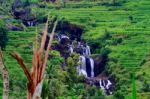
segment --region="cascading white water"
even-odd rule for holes
[[[86,56],[90,56],[91,55],[90,46],[86,45],[86,46],[81,45],[81,47],[83,50],[83,55]]]
[[[27,21],[27,23],[30,27],[30,21]]]
[[[103,91],[105,89],[103,85],[102,84],[103,79],[102,81],[100,78],[99,83],[100,87]]]
[[[73,46],[71,45],[70,44],[69,48],[71,55],[73,52]]]
[[[33,26],[33,22],[30,22],[30,26]]]
[[[60,35],[56,35],[57,40],[58,40],[60,43],[61,39]]]
[[[111,80],[107,80],[108,84],[107,82],[106,89],[109,89],[110,85],[111,85],[113,84],[109,81]]]
[[[86,71],[82,69],[79,70],[79,75],[83,75],[86,79],[88,77]]]
[[[64,38],[70,39],[69,38],[69,37],[65,35],[61,35],[61,39]]]
[[[99,85],[101,89],[104,90],[105,92],[107,91],[108,92],[108,94],[112,94],[112,91],[110,90],[110,86],[113,84],[110,82],[110,80],[103,80],[103,79],[101,79],[99,80]],[[105,81],[107,81],[105,82]],[[106,82],[108,82],[106,83]]]
[[[81,65],[77,66],[77,71],[79,75],[82,75],[87,78],[86,65],[86,58],[84,56],[80,56],[79,60],[79,64]]]
[[[71,44],[67,45],[69,46],[69,49],[70,53],[76,52],[76,48],[80,48],[77,50],[81,50],[78,52],[80,54],[79,61],[80,65],[76,68],[79,75],[82,75],[86,78],[88,78],[89,73],[90,73],[90,77],[92,78],[95,77],[94,66],[94,60],[91,58],[90,57],[91,53],[90,46],[86,44],[87,45],[82,44],[81,42],[77,42],[77,46],[74,46],[74,44],[72,40]],[[99,85],[102,90],[106,93],[109,92],[107,93],[112,94],[111,90],[110,92],[110,86],[113,84],[109,81],[111,80],[107,80],[101,79],[99,81]],[[69,37],[63,34],[59,36],[58,37],[58,41],[61,41],[62,38],[70,39]]]
[[[102,82],[104,87],[104,89],[106,85],[104,80],[102,80]]]
[[[81,69],[85,70],[86,72],[86,60],[85,56],[80,56],[80,60],[81,66],[80,64]]]
[[[81,42],[78,42],[78,47],[82,46],[81,45]]]
[[[90,46],[86,45],[86,50],[85,51],[87,52],[85,52],[87,56],[90,56],[91,55]]]
[[[91,71],[91,77],[94,77],[94,61],[91,57],[90,59]]]

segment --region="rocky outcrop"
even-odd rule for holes
[[[102,74],[105,69],[107,58],[108,57],[104,56],[98,55],[93,58],[91,56],[90,46],[84,41],[79,40],[81,41],[72,40],[69,38],[71,37],[64,34],[56,34],[55,36],[55,40],[59,42],[52,47],[55,50],[59,51],[62,57],[64,57],[65,61],[72,53],[76,53],[80,54],[79,63],[79,64],[76,69],[77,69],[77,73],[80,75],[83,75],[85,78],[85,83],[92,85],[94,85],[100,88],[108,95],[112,94],[113,84],[111,80],[106,75],[100,76],[100,74]],[[49,39],[49,37],[47,37],[47,42]],[[47,46],[44,47],[47,48]],[[65,65],[65,62],[64,63]]]
[[[31,10],[30,6],[28,6],[23,3],[19,0],[13,3],[11,11],[13,16],[15,19],[19,19],[22,20],[23,24],[27,26],[35,26],[37,22],[35,21],[37,21],[35,16],[31,14]]]
[[[58,24],[57,29],[58,33],[60,30],[62,35],[63,34],[68,33],[68,35],[72,41],[73,40],[81,41],[81,35],[82,35],[84,31],[84,27],[83,26],[74,24],[67,21],[60,21]]]

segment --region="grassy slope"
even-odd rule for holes
[[[52,10],[52,14],[55,14],[59,16],[64,17],[72,22],[84,25],[87,29],[83,37],[84,38],[88,40],[96,40],[104,34],[104,30],[106,29],[110,32],[112,33],[113,37],[123,37],[123,41],[121,44],[115,45],[110,45],[106,46],[109,47],[112,51],[109,55],[109,66],[114,66],[113,69],[114,67],[114,72],[117,74],[118,71],[118,77],[125,79],[130,80],[128,73],[128,71],[124,72],[119,69],[118,70],[115,66],[132,67],[138,67],[142,66],[142,69],[138,69],[137,72],[140,73],[146,72],[147,76],[147,78],[149,77],[149,73],[148,71],[150,67],[147,63],[147,67],[148,68],[144,67],[142,63],[145,59],[149,58],[150,47],[148,46],[150,43],[150,21],[149,17],[150,17],[149,11],[150,5],[150,1],[146,0],[133,0],[126,3],[119,7],[111,7],[97,6],[90,8],[69,8],[57,10]],[[141,90],[140,87],[143,82],[142,80],[136,80],[137,82],[137,90]],[[128,84],[124,86],[129,86],[128,90],[131,94],[132,89],[131,88],[131,82],[129,81],[130,82],[125,84]],[[133,22],[129,21],[129,16],[133,16]],[[112,61],[117,59],[117,62]],[[143,93],[138,93],[138,95],[144,93],[142,92]],[[131,71],[131,69],[128,70]],[[138,98],[141,99],[141,97]]]
[[[18,64],[17,61],[10,56],[10,53],[15,52],[13,51],[20,53],[20,54],[23,58],[28,67],[31,66],[32,58],[32,49],[29,48],[29,44],[32,44],[35,38],[35,31],[34,29],[30,29],[30,31],[9,31],[8,35],[9,39],[7,46],[4,52],[5,64],[8,69],[10,77],[9,76],[10,80],[10,87],[11,85],[10,94],[10,99],[26,99],[26,83],[27,81],[22,69],[21,68]],[[1,86],[0,89],[2,88]]]
[[[148,55],[150,47],[148,46],[150,42],[150,38],[149,40],[150,34],[150,26],[149,28],[150,22],[150,18],[149,20],[150,15],[148,10],[150,7],[150,1],[146,0],[133,0],[129,2],[120,7],[113,7],[97,6],[90,8],[69,8],[57,10],[49,10],[53,12],[52,13],[52,14],[56,14],[62,17],[64,17],[71,21],[75,23],[82,24],[86,26],[87,30],[83,37],[88,40],[92,39],[92,40],[96,39],[100,37],[104,34],[104,30],[106,29],[111,32],[114,36],[129,36],[126,38],[124,38],[122,43],[116,46],[112,45],[107,47],[112,48],[112,51],[109,56],[110,60],[110,63],[114,62],[110,59],[117,59],[118,61],[119,62],[113,64],[115,65],[128,67],[126,66],[140,66],[141,61],[145,58],[147,58],[146,55]],[[22,95],[25,90],[26,86],[25,82],[26,82],[24,75],[23,77],[23,72],[20,68],[16,61],[15,61],[10,57],[9,53],[13,51],[13,50],[17,50],[24,57],[27,62],[30,62],[32,52],[27,47],[29,43],[32,43],[34,35],[34,31],[30,32],[14,32],[10,31],[9,34],[9,41],[5,52],[5,56],[6,64],[10,72],[11,80],[11,82],[14,87],[16,91],[10,91],[12,96],[12,94],[14,94],[18,97]],[[128,16],[132,14],[134,23],[130,23]],[[139,74],[142,71],[148,72],[149,68],[147,64],[148,69],[147,70],[143,69],[138,72]],[[120,75],[121,77],[125,75]],[[19,85],[20,87],[16,87]],[[21,86],[22,89],[20,89]]]
[[[149,15],[150,17],[148,10],[145,10],[149,7],[150,2],[146,0],[145,1],[143,0],[137,4],[138,3],[135,2],[139,0],[134,0],[131,2],[129,2],[120,7],[106,7],[102,6],[90,8],[68,8],[59,10],[55,11],[57,10],[52,11],[52,14],[56,14],[62,17],[64,17],[75,23],[83,24],[83,25],[87,27],[87,31],[84,35],[84,38],[88,40],[89,39],[96,39],[100,37],[104,32],[105,28],[106,29],[111,32],[113,36],[129,36],[126,38],[124,38],[122,44],[121,44],[117,46],[109,46],[112,50],[112,52],[109,57],[113,57],[119,59],[119,62],[124,66],[139,66],[140,63],[147,53],[150,48],[148,45],[150,43],[149,36],[150,27],[148,25],[150,24],[149,21]],[[132,14],[134,23],[131,23],[128,17],[130,16]],[[92,27],[92,25],[93,24],[96,26]],[[130,54],[134,54],[131,57]],[[125,9],[130,9],[128,10]]]

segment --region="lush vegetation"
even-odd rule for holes
[[[51,58],[48,63],[46,74],[46,79],[44,80],[44,84],[42,96],[45,97],[62,99],[66,99],[66,97],[69,99],[86,99],[87,97],[90,99],[131,99],[132,97],[132,75],[135,71],[135,75],[137,94],[137,99],[150,99],[150,86],[149,88],[150,80],[150,72],[149,74],[150,66],[150,46],[149,48],[150,40],[150,18],[149,20],[150,14],[149,10],[150,8],[150,1],[146,0],[77,0],[71,0],[70,2],[66,2],[64,7],[64,2],[58,2],[54,3],[48,2],[46,3],[41,0],[23,0],[27,5],[31,4],[30,7],[32,9],[32,13],[37,15],[39,22],[42,23],[48,12],[50,12],[51,16],[57,16],[61,19],[64,19],[70,22],[84,27],[84,33],[81,37],[88,42],[92,49],[92,53],[96,54],[100,54],[108,57],[105,71],[110,75],[108,76],[115,78],[115,82],[116,82],[114,94],[110,96],[105,96],[99,88],[87,86],[81,81],[85,79],[76,75],[75,67],[77,62],[78,55],[73,55],[67,59],[67,66],[65,69],[65,71],[61,69],[61,64],[63,59],[57,51],[50,52]],[[14,51],[19,52],[24,59],[28,66],[31,66],[32,52],[32,45],[36,38],[37,31],[41,32],[42,30],[43,24],[39,24],[37,27],[38,29],[36,32],[36,27],[27,27],[22,31],[15,31],[7,30],[5,27],[8,19],[12,24],[18,25],[22,22],[19,20],[13,19],[10,13],[4,13],[9,12],[9,8],[0,11],[1,16],[0,17],[0,46],[4,48],[5,64],[8,69],[10,77],[10,99],[26,99],[26,83],[27,81],[24,74],[22,70],[17,63],[9,54]],[[0,8],[1,9],[6,6],[7,2],[3,2],[3,4]],[[2,79],[0,79],[0,85],[2,85]],[[0,87],[0,91],[2,92],[2,87]],[[0,97],[2,94],[0,92]]]

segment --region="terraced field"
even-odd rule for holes
[[[149,71],[150,45],[149,47],[150,41],[150,0],[131,0],[125,3],[120,6],[99,6],[95,3],[88,3],[83,6],[79,3],[75,4],[69,4],[68,8],[55,9],[51,9],[35,8],[35,11],[47,11],[51,12],[51,15],[57,15],[61,18],[64,18],[68,20],[72,23],[83,25],[85,27],[85,31],[82,38],[86,39],[88,41],[97,40],[104,35],[106,30],[112,35],[112,38],[121,38],[122,42],[116,45],[112,44],[108,44],[106,47],[111,49],[111,53],[109,55],[108,67],[112,67],[115,69],[111,69],[116,73],[119,73],[118,77],[126,79],[128,71],[124,72],[125,73],[119,71],[121,70],[116,67],[138,67],[142,68],[137,71],[137,75],[141,74],[146,73],[145,79],[147,79],[149,83],[150,81],[148,78],[150,77]],[[29,47],[30,44],[32,44],[35,38],[35,27],[23,32],[17,31],[19,32],[10,31],[8,35],[9,35],[9,40],[8,44],[4,53],[6,62],[5,63],[9,69],[11,78],[10,80],[11,84],[16,89],[11,89],[10,94],[17,96],[25,96],[26,84],[21,82],[26,82],[26,80],[22,70],[15,60],[14,61],[9,54],[14,51],[18,51],[30,67],[32,55],[32,51]],[[141,88],[142,80],[137,79],[137,86],[140,86],[137,88],[139,95]],[[130,80],[127,84],[129,92],[132,92]],[[107,42],[112,42],[112,39],[108,39]],[[145,99],[142,97],[138,97],[138,99]],[[74,8],[74,6],[78,6],[78,8]],[[2,85],[2,81],[0,81],[0,85]],[[126,98],[126,99],[130,99],[130,96]],[[85,6],[90,6],[86,8]],[[144,98],[147,99],[149,98]]]
[[[79,8],[69,8],[71,9],[66,8],[58,10],[52,10],[51,13],[55,15],[55,14],[61,17],[63,17],[69,20],[74,23],[80,24],[86,27],[86,31],[84,34],[83,38],[88,40],[92,39],[96,39],[100,37],[104,34],[105,29],[107,29],[110,33],[111,31],[112,36],[117,37],[124,37],[122,43],[116,46],[110,45],[111,46],[107,46],[112,49],[112,53],[110,54],[110,58],[114,58],[118,59],[119,64],[125,66],[140,66],[140,64],[144,58],[148,55],[150,49],[149,45],[150,41],[149,39],[150,35],[150,29],[149,24],[150,26],[150,20],[149,18],[150,16],[148,8],[150,7],[150,1],[145,0],[139,1],[141,0],[133,0],[130,2],[128,2],[123,5],[125,6],[118,7],[94,6],[90,8]],[[134,20],[130,20],[130,17],[134,18],[132,19]]]
[[[128,92],[131,93],[132,89],[132,84],[130,78],[129,73],[136,68],[142,68],[134,71],[138,72],[135,74],[137,78],[139,74],[146,73],[147,77],[149,77],[150,76],[148,71],[149,65],[148,66],[149,61],[149,57],[150,49],[149,45],[150,43],[150,18],[149,20],[150,15],[149,11],[150,5],[150,1],[146,0],[133,0],[126,3],[121,6],[118,7],[94,6],[90,8],[69,8],[71,9],[66,8],[58,10],[51,10],[52,14],[55,14],[61,17],[63,17],[71,21],[71,22],[85,26],[86,30],[83,36],[83,38],[90,42],[90,41],[99,39],[105,33],[105,29],[106,30],[110,32],[113,38],[122,38],[122,42],[120,44],[114,45],[110,45],[112,44],[105,46],[111,49],[111,53],[109,54],[109,58],[108,67],[113,67],[112,71],[117,74],[119,78],[126,79],[128,83],[126,83],[126,88],[128,85]],[[141,87],[143,82],[146,77],[143,77],[143,81],[138,79],[136,79],[136,84],[138,95],[140,94],[146,97],[145,99],[147,99],[150,95],[148,94],[143,94]],[[125,72],[124,72],[119,69],[117,69],[117,67],[130,68]],[[145,97],[138,97],[138,99],[142,99]],[[126,99],[130,99],[131,94]],[[148,79],[147,80],[148,83],[150,80]],[[132,66],[134,69],[131,69]],[[110,41],[112,40],[108,40],[108,42]]]
[[[25,94],[26,96],[26,91],[25,93],[26,87],[26,83],[24,82],[28,82],[26,80],[26,78],[23,72],[23,71],[19,65],[18,64],[16,60],[11,57],[10,53],[14,52],[18,52],[22,56],[24,60],[28,67],[29,66],[30,68],[31,64],[32,60],[31,61],[32,57],[32,50],[29,45],[32,45],[35,39],[35,31],[32,27],[29,32],[27,31],[9,31],[8,35],[9,39],[7,46],[4,52],[5,64],[8,69],[10,77],[9,76],[10,80],[10,85],[12,89],[10,89],[10,99],[15,99],[13,98],[18,97],[18,99],[19,99],[19,96],[22,99],[26,99]],[[1,86],[2,84],[2,81],[0,81]],[[0,95],[1,96],[2,96],[2,92]],[[1,91],[3,89],[0,89]],[[27,30],[29,30],[28,28]],[[3,87],[0,87],[1,88]],[[13,97],[14,96],[16,97]]]

